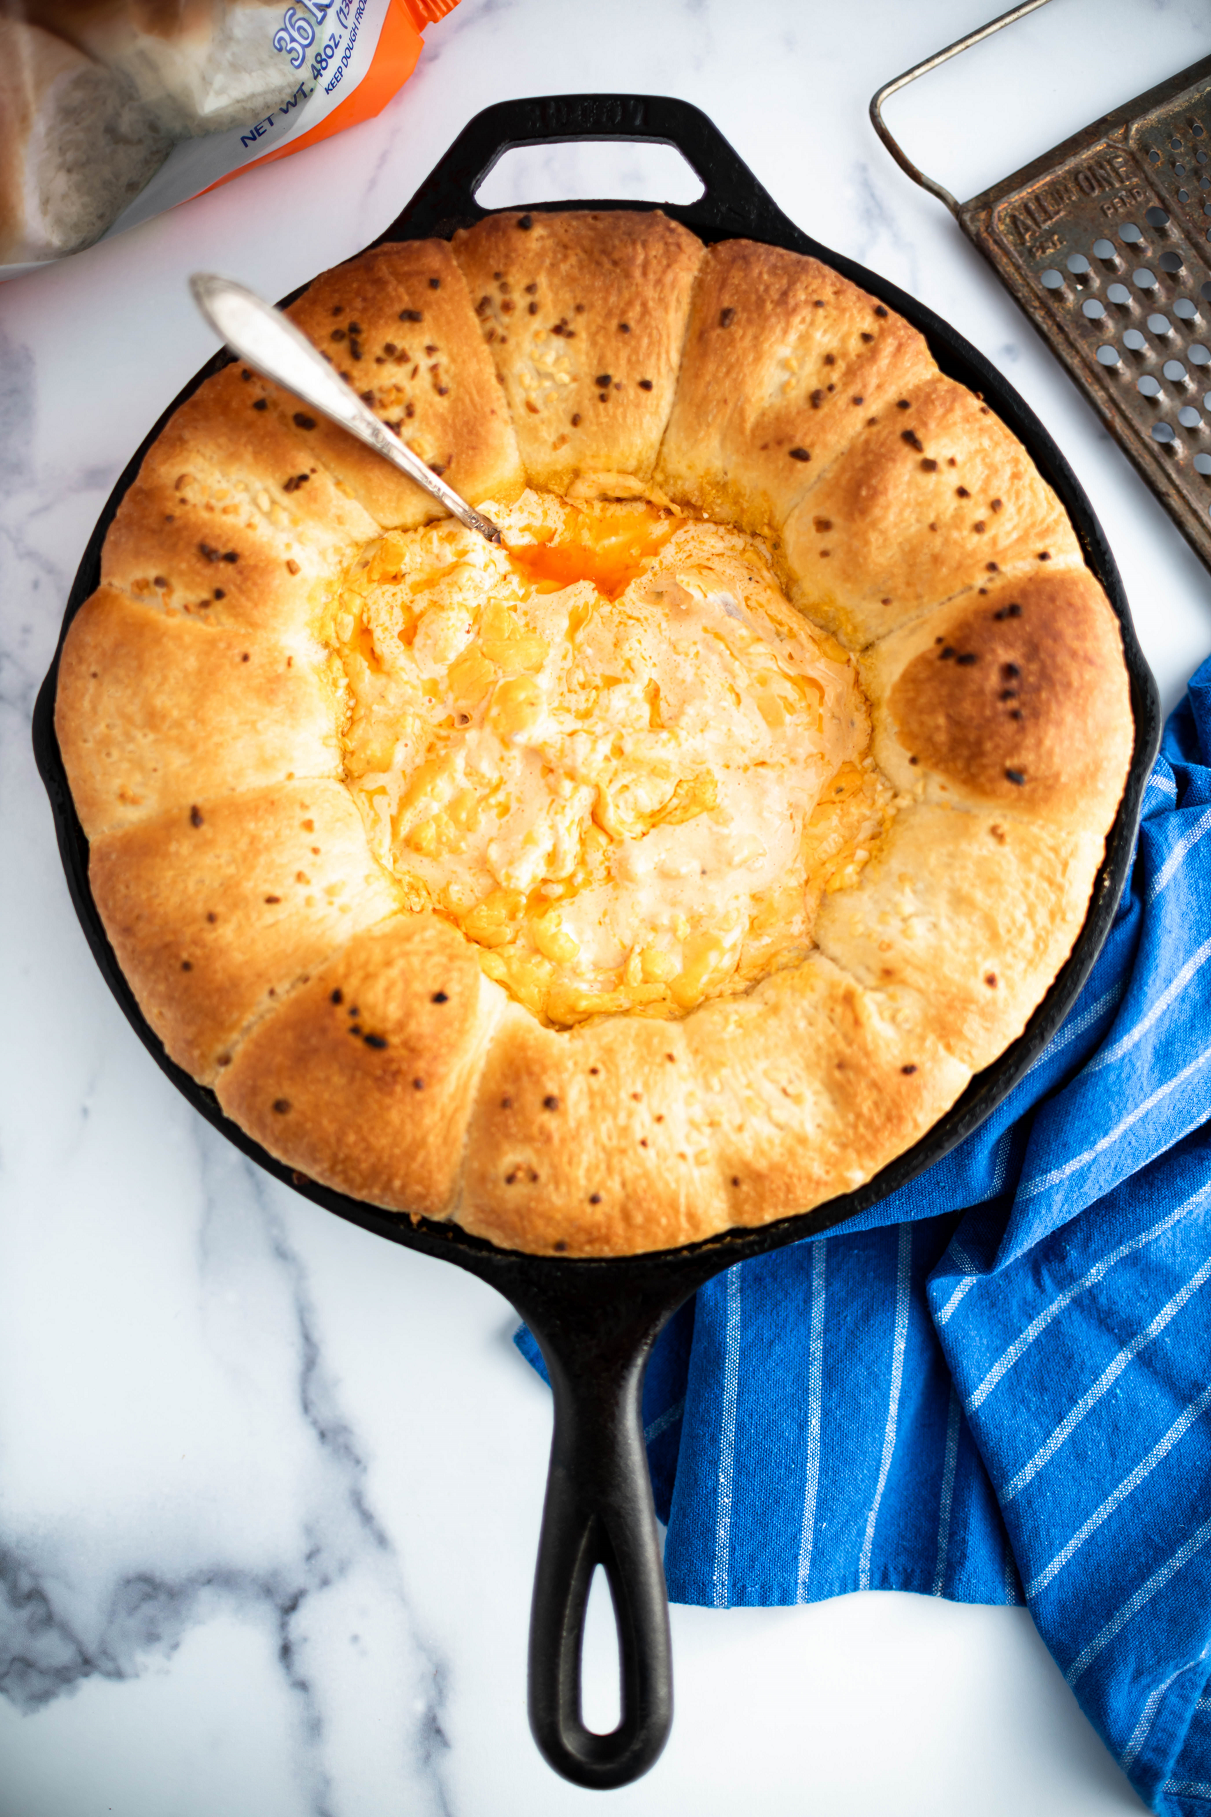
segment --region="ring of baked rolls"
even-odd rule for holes
[[[339,573],[383,532],[433,521],[436,504],[342,432],[236,362],[205,382],[171,418],[123,499],[104,545],[100,586],[74,619],[61,656],[57,732],[91,855],[91,889],[118,959],[163,1046],[267,1150],[304,1174],[378,1206],[448,1220],[505,1247],[590,1257],[664,1248],[806,1210],[865,1181],[922,1135],[1025,1026],[1079,932],[1131,757],[1132,725],[1118,625],[1060,506],[1017,441],[981,399],[939,372],[921,335],[893,313],[816,260],[737,239],[709,247],[658,212],[495,215],[445,241],[386,244],[317,279],[289,312],[330,353],[333,320],[353,325],[336,358],[375,407],[472,503],[509,503],[528,485],[561,494],[587,474],[628,475],[694,513],[760,538],[794,605],[854,654],[871,711],[873,758],[897,804],[885,836],[851,885],[824,895],[802,960],[680,1015],[604,1014],[567,1029],[547,1025],[484,972],[479,949],[441,913],[409,907],[373,849],[341,771],[341,699],[315,630]]]

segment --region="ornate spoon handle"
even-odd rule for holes
[[[420,459],[392,430],[382,423],[302,333],[283,313],[242,285],[214,274],[194,273],[189,282],[194,299],[211,327],[241,359],[337,423],[421,486],[466,527],[499,544],[499,527],[472,507]]]

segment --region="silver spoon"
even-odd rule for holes
[[[475,510],[378,418],[286,315],[240,284],[214,274],[196,273],[189,279],[193,297],[205,319],[238,357],[331,419],[420,485],[462,524],[494,543],[501,543],[500,529],[488,518]]]

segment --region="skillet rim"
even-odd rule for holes
[[[54,728],[54,701],[63,641],[74,615],[99,582],[101,546],[113,518],[147,451],[176,409],[233,356],[221,349],[181,388],[128,462],[96,522],[68,597],[56,650],[34,705],[32,745],[49,796],[69,892],[97,966],[141,1042],[197,1112],[268,1173],[347,1221],[432,1257],[455,1262],[513,1298],[527,1298],[526,1281],[546,1299],[559,1282],[607,1274],[617,1287],[628,1270],[633,1285],[663,1283],[678,1301],[720,1269],[847,1223],[933,1165],[983,1123],[1027,1072],[1070,1010],[1108,935],[1130,869],[1142,798],[1161,734],[1157,687],[1137,639],[1122,583],[1104,533],[1077,478],[1048,431],[999,371],[942,318],[884,278],[805,235],[779,209],[707,116],[690,103],[660,96],[543,96],[495,104],[471,118],[404,210],[371,244],[442,236],[494,212],[476,204],[473,194],[500,156],[514,145],[614,138],[671,144],[704,180],[704,195],[687,206],[605,198],[521,205],[526,213],[662,209],[708,244],[742,236],[817,258],[902,315],[924,335],[942,372],[975,390],[1016,435],[1069,514],[1089,567],[1105,591],[1120,624],[1136,735],[1129,774],[1080,932],[1067,959],[1022,1032],[920,1139],[862,1186],[815,1208],[757,1226],[738,1226],[692,1245],[612,1257],[552,1257],[499,1248],[451,1223],[389,1211],[324,1186],[277,1161],[222,1112],[216,1097],[169,1058],[145,1019],[114,955],[88,887],[88,842],[78,822]]]

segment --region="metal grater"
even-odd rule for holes
[[[885,85],[869,104],[875,129],[908,176],[945,202],[966,234],[985,255],[1208,567],[1211,563],[1211,58],[1204,59],[1095,122],[1009,177],[963,204],[909,161],[882,120],[881,105],[892,93],[1047,1],[1026,1]]]

